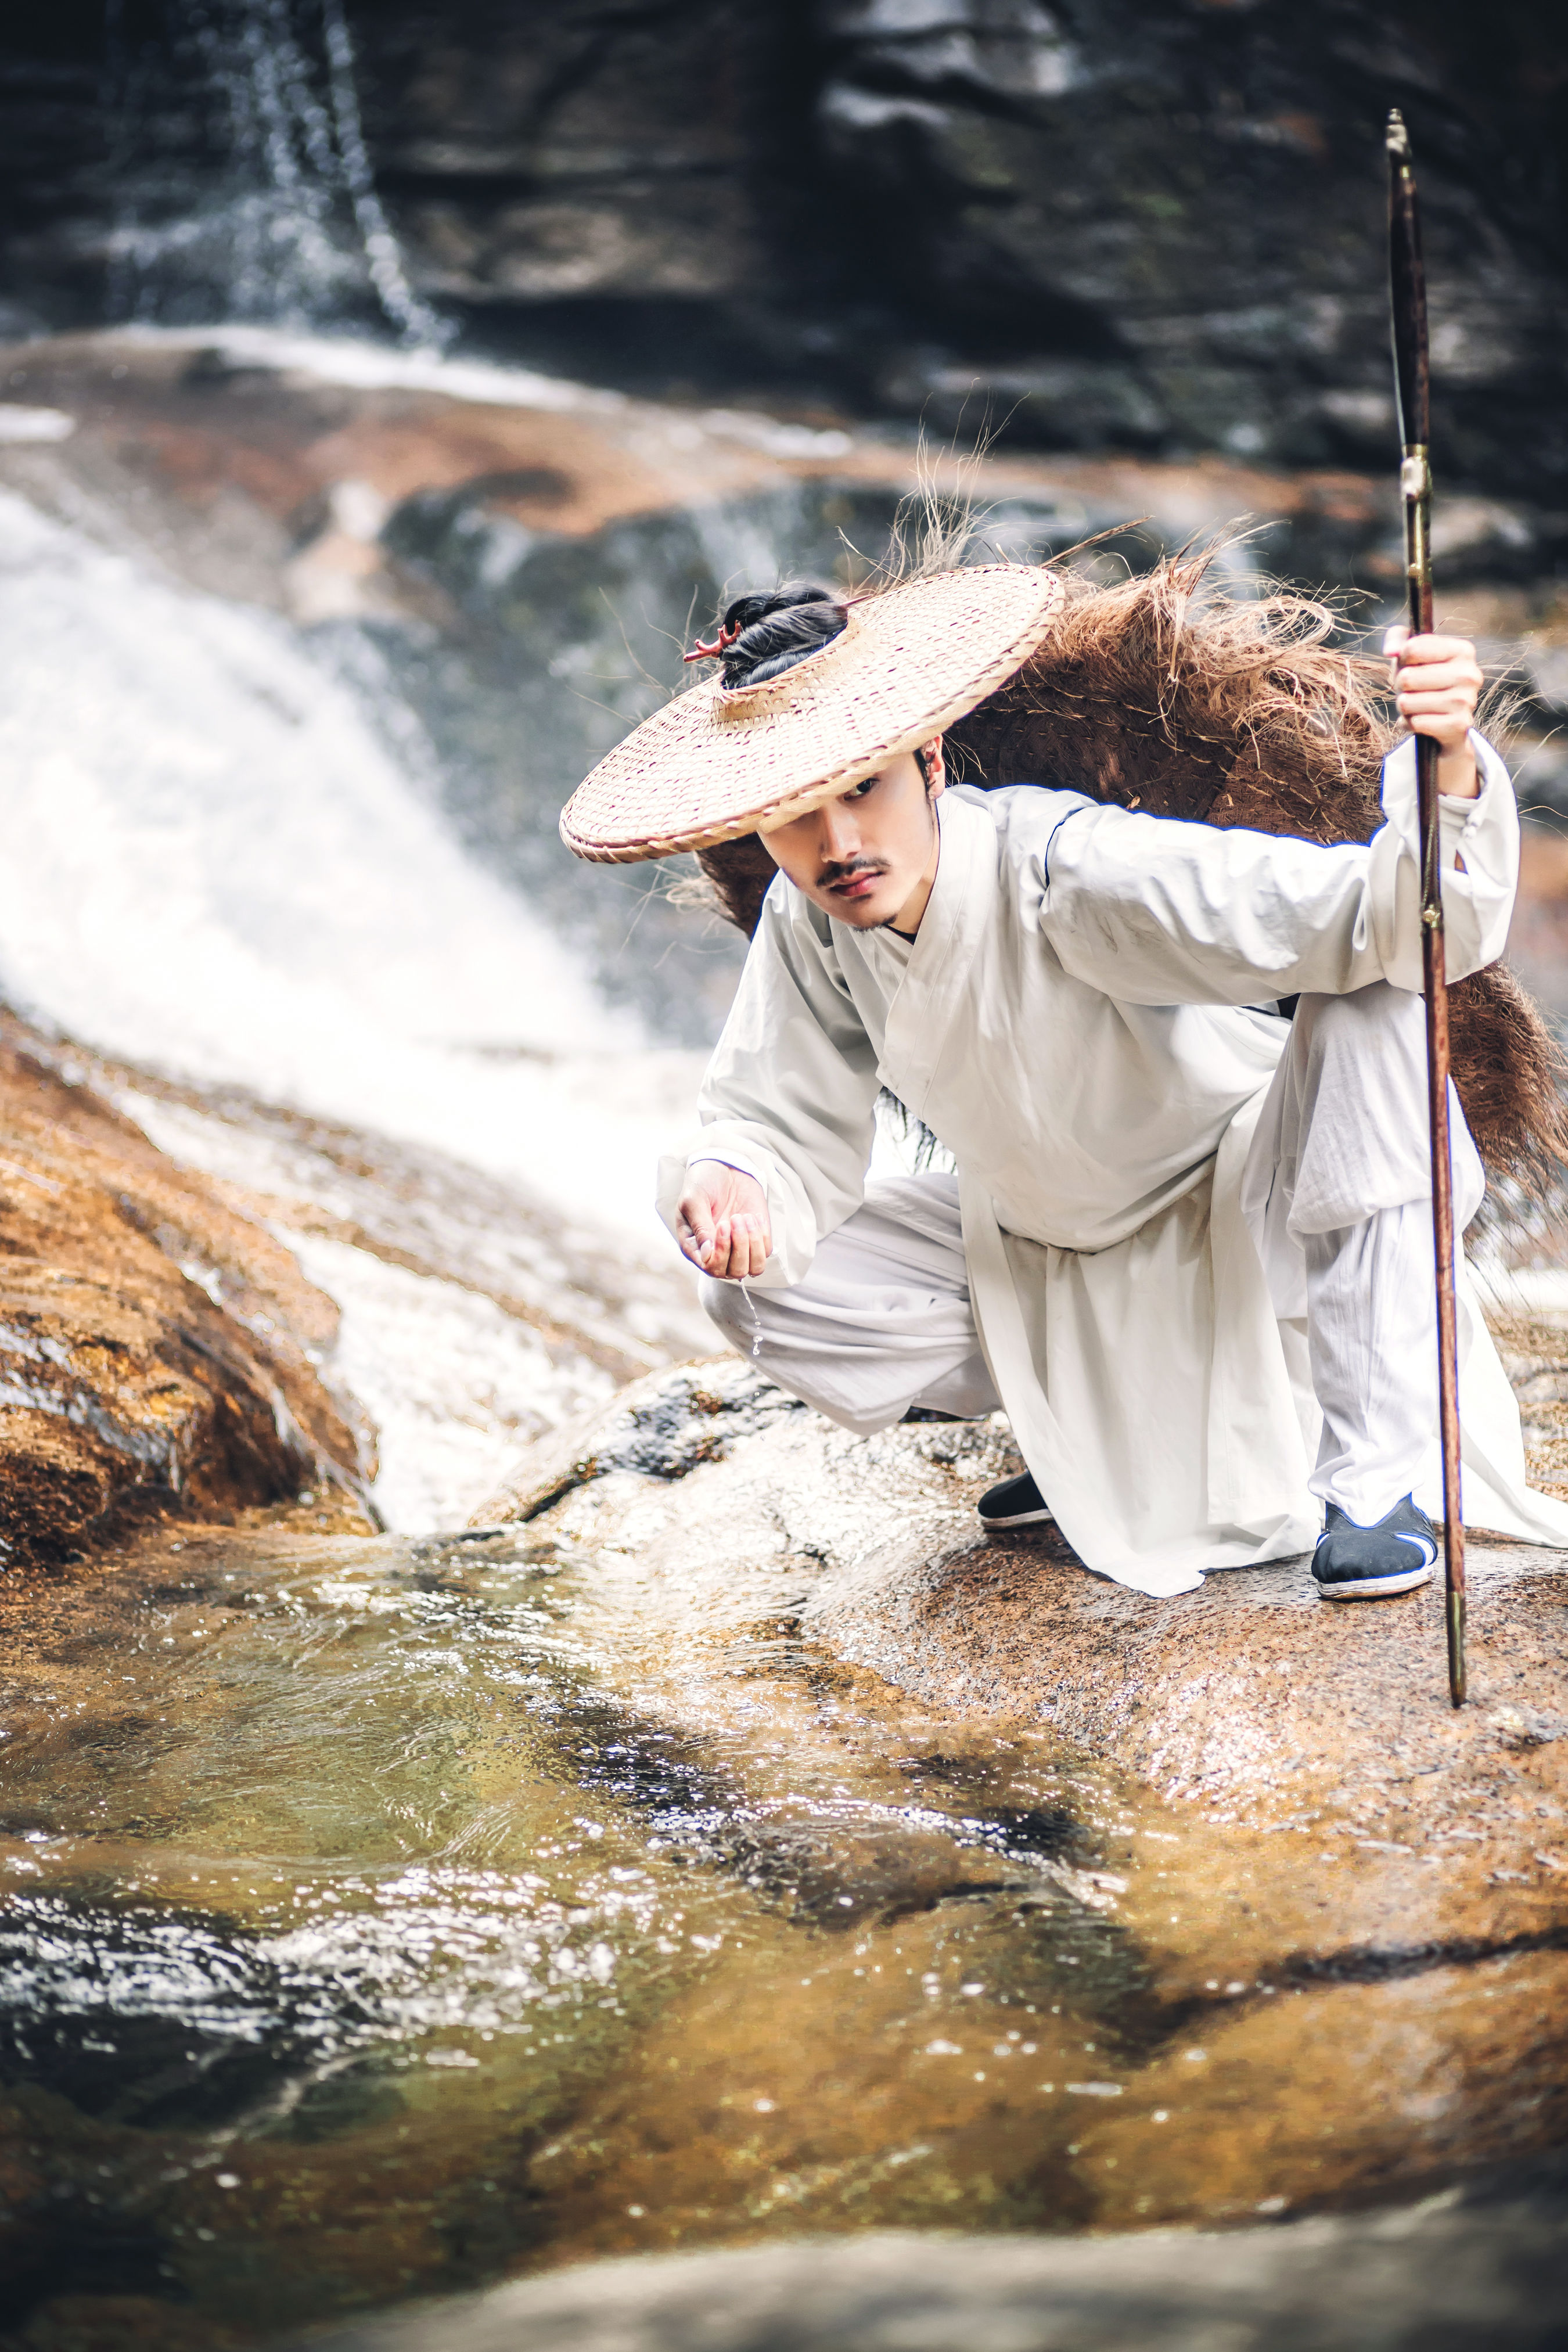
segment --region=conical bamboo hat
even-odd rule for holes
[[[1058,615],[1063,592],[1058,576],[1038,566],[994,564],[919,577],[851,604],[842,633],[773,679],[729,690],[715,677],[674,697],[598,763],[571,798],[560,820],[561,837],[576,855],[593,862],[634,862],[705,847],[792,819],[873,773],[890,758],[919,746],[984,700],[1037,648]]]

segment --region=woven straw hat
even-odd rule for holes
[[[716,677],[680,694],[637,728],[591,772],[562,813],[561,837],[578,856],[597,863],[633,862],[711,845],[797,816],[876,772],[891,757],[917,747],[975,707],[1018,668],[1047,635],[1059,610],[1063,588],[1058,576],[1037,566],[995,564],[924,576],[850,604],[844,632],[773,679],[729,690]]]

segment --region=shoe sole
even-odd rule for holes
[[[980,1514],[982,1527],[987,1529],[1002,1529],[1052,1522],[1054,1515],[1046,1508],[1011,1517],[998,1517]]]
[[[1432,1580],[1436,1567],[1429,1565],[1417,1569],[1373,1578],[1329,1581],[1315,1579],[1321,1597],[1327,1601],[1351,1601],[1392,1597],[1418,1588]]]

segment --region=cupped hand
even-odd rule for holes
[[[771,1251],[771,1233],[763,1188],[750,1176],[718,1160],[698,1160],[689,1167],[677,1210],[678,1237],[684,1255],[705,1272],[718,1279],[740,1280],[762,1275]]]
[[[1405,628],[1394,627],[1386,632],[1383,649],[1389,658],[1399,713],[1414,732],[1432,737],[1439,746],[1439,790],[1447,796],[1471,797],[1479,791],[1479,780],[1468,736],[1475,720],[1477,698],[1485,681],[1471,641],[1436,634],[1414,635]]]

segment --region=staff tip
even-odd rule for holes
[[[1411,152],[1408,134],[1401,110],[1393,107],[1388,115],[1385,134],[1385,145],[1390,155],[1403,162],[1409,161]]]

